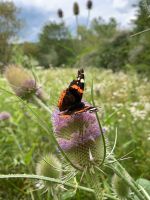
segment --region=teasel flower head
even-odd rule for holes
[[[128,197],[130,192],[130,188],[129,187],[123,179],[118,176],[119,175],[114,174],[113,178],[112,179],[112,187],[115,193],[119,198],[119,199],[123,200],[128,198],[126,197]]]
[[[17,96],[21,97],[22,99],[31,100],[33,96],[34,95],[41,99],[42,101],[46,101],[47,96],[44,96],[44,93],[41,88],[37,85],[37,83],[34,77],[26,71],[23,67],[16,65],[8,65],[5,71],[5,76],[10,85]]]
[[[73,114],[67,117],[63,117],[58,109],[55,109],[52,116],[52,120],[54,132],[57,140],[60,147],[64,152],[68,158],[73,167],[78,171],[82,171],[82,172],[87,178],[90,185],[95,191],[95,196],[97,200],[102,199],[102,195],[101,183],[99,177],[99,172],[97,169],[102,163],[104,159],[104,144],[102,138],[102,133],[100,130],[99,124],[96,117],[95,113],[85,112],[78,114]],[[89,104],[85,102],[85,106],[89,106]]]
[[[73,12],[75,16],[79,15],[80,10],[79,12],[79,6],[77,2],[75,2],[73,6]]]
[[[101,133],[95,114],[96,113],[84,112],[76,115],[72,115],[66,118],[62,117],[58,109],[56,109],[53,113],[52,118],[53,126],[56,137],[59,144],[62,149],[66,154],[70,160],[74,165],[84,171],[85,167],[89,168],[93,165],[99,165],[101,162],[103,158],[104,150],[103,143],[101,137]]]
[[[49,154],[47,155],[38,162],[36,168],[36,174],[42,176],[43,176],[51,178],[60,179],[62,174],[62,167],[61,163],[57,157],[53,154]],[[40,181],[41,186],[43,183],[43,187],[46,187],[48,189],[52,189],[56,188],[57,184],[52,182],[45,181],[43,182],[42,180],[42,184]]]
[[[87,3],[87,9],[90,10],[91,10],[93,6],[93,2],[90,0],[88,0]]]
[[[64,14],[62,9],[58,9],[57,14],[59,18],[63,18]]]
[[[4,112],[0,112],[0,121],[2,121],[7,120],[11,118],[11,114],[8,112],[2,111]]]

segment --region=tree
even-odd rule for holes
[[[1,1],[0,4],[0,62],[7,64],[9,61],[11,53],[11,47],[12,47],[11,43],[13,39],[16,35],[19,29],[21,24],[20,21],[17,16],[18,12],[18,10],[14,4],[13,2],[7,1]]]
[[[140,0],[139,4],[136,6],[138,7],[137,10],[136,18],[137,19],[133,20],[133,22],[135,26],[135,27],[134,31],[137,32],[145,30],[149,28],[150,28],[150,17],[149,19],[150,13],[150,5],[147,4],[147,1]]]
[[[104,19],[100,17],[96,19],[95,18],[92,22],[92,25],[91,26],[94,31],[95,35],[96,34],[101,41],[102,39],[103,38],[112,38],[115,33],[116,33],[117,27],[117,23],[115,19],[114,18],[110,18],[109,22],[107,23],[103,20]]]
[[[43,28],[43,30],[41,34],[40,33],[39,44],[39,54],[40,64],[46,66],[44,67],[48,67],[51,64],[56,65],[58,66],[62,64],[66,64],[69,59],[73,56],[72,45],[72,40],[70,36],[70,34],[68,30],[63,23],[59,24],[53,23],[47,23]]]
[[[149,65],[150,61],[150,31],[146,32],[144,32],[138,35],[132,39],[132,50],[130,53],[130,62],[135,66],[135,70],[139,73],[148,75],[150,78],[150,69]],[[146,1],[140,0],[140,1],[137,6],[138,9],[137,10],[136,18],[133,22],[135,27],[134,28],[134,33],[143,31],[149,29],[150,29],[150,17],[149,19],[150,13],[150,3],[148,6],[148,1]]]
[[[128,57],[130,46],[129,37],[129,33],[127,32],[120,32],[111,40],[105,43],[101,49],[98,56],[98,65],[105,68],[110,69],[111,69],[115,72],[121,69],[124,69],[126,64],[128,63]]]

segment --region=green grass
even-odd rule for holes
[[[135,74],[125,74],[121,72],[114,74],[110,71],[104,71],[94,68],[85,68],[86,83],[86,87],[84,95],[84,100],[91,102],[91,95],[90,97],[92,80],[94,81],[94,94],[95,102],[99,109],[99,113],[102,124],[107,129],[106,133],[112,143],[112,145],[115,138],[116,128],[118,133],[118,139],[116,149],[115,148],[116,157],[119,158],[132,151],[130,155],[131,159],[122,161],[122,163],[130,174],[136,179],[141,177],[149,179],[150,154],[149,145],[150,137],[149,133],[150,127],[150,83],[145,79],[141,79]],[[30,174],[35,173],[35,168],[36,164],[40,158],[50,152],[58,153],[52,140],[39,125],[37,120],[33,115],[22,103],[18,101],[16,97],[8,94],[0,90],[0,111],[7,111],[11,113],[12,117],[10,121],[0,122],[0,174],[19,173],[26,173]],[[45,71],[38,70],[36,73],[39,81],[49,96],[49,105],[52,109],[56,106],[61,91],[66,88],[72,79],[76,77],[77,69],[67,68],[63,69],[55,68],[54,69],[44,70]],[[35,191],[35,182],[26,179],[22,180],[19,179],[11,180],[0,180],[0,199],[13,199],[17,200],[24,199],[47,199],[47,194],[43,194],[39,191]],[[39,108],[37,108],[31,104],[32,108],[37,112],[40,117],[46,121],[47,125],[51,126],[50,116]],[[85,192],[78,192],[74,198],[75,199],[91,199],[90,195]],[[3,77],[0,77],[0,86],[7,90],[11,90]]]

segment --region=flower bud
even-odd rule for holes
[[[25,69],[20,66],[13,65],[9,65],[6,69],[5,74],[5,76],[10,85],[17,96],[22,97],[20,98],[28,100],[32,98],[33,96],[34,95],[41,99],[41,100],[45,100],[45,98],[41,89],[40,87],[40,90],[35,80]]]
[[[119,175],[114,174],[113,178],[112,179],[112,186],[114,191],[117,195],[119,198],[120,199],[126,199],[128,196],[130,191],[129,187],[123,179],[118,176]]]
[[[51,177],[49,178],[54,178],[58,179],[61,178],[62,168],[61,164],[57,157],[55,155],[51,154],[50,154],[46,156],[45,157],[45,158],[39,161],[36,167],[36,174],[42,176]],[[52,183],[52,182],[45,181],[44,184],[47,188],[53,187],[55,185],[56,187],[56,183]]]

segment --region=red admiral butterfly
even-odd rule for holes
[[[84,91],[84,70],[82,69],[80,70],[78,70],[78,72],[77,79],[72,81],[67,89],[62,92],[59,99],[58,103],[58,107],[61,113],[59,114],[61,115],[65,117],[65,116],[69,116],[73,114],[77,114],[88,111],[90,112],[94,112],[98,109],[92,106],[89,106],[85,105],[85,103],[80,100],[82,100],[82,96]]]

